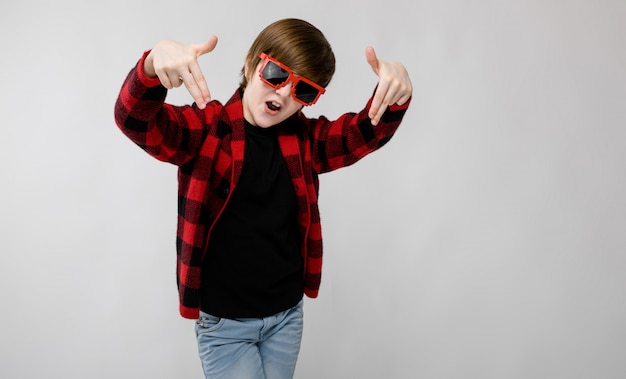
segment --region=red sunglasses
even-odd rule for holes
[[[292,70],[288,67],[265,53],[261,53],[259,56],[262,60],[262,64],[259,73],[261,80],[266,84],[274,88],[280,88],[286,85],[290,82],[292,83],[292,95],[293,99],[304,106],[308,106],[314,104],[325,91],[323,87],[304,77],[294,74]]]

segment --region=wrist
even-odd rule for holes
[[[152,87],[160,85],[161,83],[159,78],[155,76],[149,76],[145,70],[147,66],[153,66],[150,64],[146,64],[145,62],[151,50],[146,50],[143,54],[138,63],[136,67],[136,72],[137,76],[141,83],[147,87]]]
[[[143,70],[146,75],[147,76],[151,78],[156,78],[157,76],[154,67],[152,53],[151,51],[146,57],[144,60],[143,66]]]

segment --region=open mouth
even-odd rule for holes
[[[266,102],[267,107],[271,110],[274,111],[279,111],[281,107],[279,103],[272,101],[268,101],[270,102]]]

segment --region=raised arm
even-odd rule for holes
[[[155,158],[178,165],[182,164],[195,156],[222,106],[219,102],[214,101],[208,102],[210,93],[197,61],[198,57],[213,50],[217,41],[216,37],[211,37],[206,43],[197,45],[185,44],[169,40],[161,41],[148,52],[144,53],[137,66],[132,69],[123,84],[115,106],[115,119],[118,126],[130,139]],[[181,86],[183,82],[196,101],[196,106],[176,106],[165,103],[168,88]]]

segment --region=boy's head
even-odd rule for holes
[[[251,69],[247,76],[257,73],[253,71],[260,62],[259,53],[265,53],[291,68],[296,74],[305,77],[325,88],[330,82],[335,70],[335,58],[331,46],[321,31],[311,24],[299,19],[288,18],[274,22],[261,31],[249,49],[246,59],[246,64],[242,69],[242,78],[240,84],[241,88],[246,88],[249,79],[246,75],[246,67]]]

